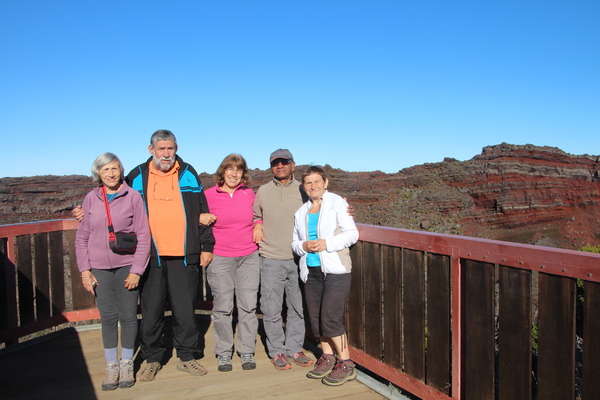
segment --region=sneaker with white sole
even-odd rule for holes
[[[256,368],[256,363],[254,357],[252,353],[246,353],[244,354],[240,354],[242,369],[245,370],[252,370]]]
[[[223,372],[228,372],[232,370],[232,361],[231,356],[218,356],[218,362],[217,360],[218,366],[218,371]]]

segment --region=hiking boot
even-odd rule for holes
[[[178,364],[177,369],[181,371],[188,372],[193,375],[195,376],[199,376],[206,375],[208,371],[201,365],[195,360],[191,360],[189,361],[183,361]]]
[[[343,361],[339,359],[338,361],[330,374],[326,376],[322,379],[322,383],[326,385],[333,386],[339,386],[343,384],[348,381],[354,380],[356,377],[355,365],[352,361],[348,360]]]
[[[134,368],[133,361],[130,359],[126,360],[121,360],[119,366],[120,367],[119,380],[118,384],[119,388],[127,388],[131,387],[135,384],[134,375]]]
[[[105,379],[102,383],[101,387],[103,391],[115,390],[118,386],[119,380],[119,364],[115,362],[110,362],[105,364],[106,375]]]
[[[218,356],[218,371],[223,372],[228,372],[232,370],[232,361],[231,356]]]
[[[317,361],[315,366],[313,370],[312,370],[306,374],[307,377],[313,379],[321,379],[330,373],[334,367],[336,363],[336,358],[331,354],[322,354],[320,358]]]
[[[146,362],[146,363],[140,371],[139,370],[138,376],[138,380],[143,381],[152,381],[154,380],[157,373],[162,367],[162,365],[158,362]]]
[[[280,354],[276,356],[271,360],[271,361],[276,369],[279,370],[284,370],[291,369],[291,365],[288,360],[286,355],[284,354]]]
[[[252,353],[243,353],[245,354],[240,354],[242,369],[245,370],[252,370],[256,368],[256,363],[254,357]]]
[[[313,365],[314,363],[313,361],[302,352],[298,352],[292,356],[293,361],[299,366],[303,367],[307,367]]]

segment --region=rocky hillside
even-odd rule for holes
[[[521,146],[504,144],[485,147],[481,154],[463,162],[448,158],[442,162],[411,167],[390,175],[382,172],[348,172],[325,166],[331,177],[330,189],[346,197],[355,208],[357,222],[386,226],[429,231],[577,249],[586,244],[600,245],[600,156],[570,155],[556,148],[529,145]],[[0,179],[0,224],[70,217],[70,208],[80,203],[92,186],[90,178],[83,176],[38,176],[34,177]],[[254,169],[252,173],[253,186],[257,187],[270,179],[270,171]],[[205,186],[209,187],[215,184],[211,175],[204,173],[200,175]],[[306,166],[297,166],[298,177]]]

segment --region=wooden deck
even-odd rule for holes
[[[184,399],[263,399],[267,398],[306,399],[384,399],[381,395],[356,380],[339,387],[327,387],[318,380],[306,379],[305,374],[309,369],[293,365],[292,370],[280,371],[275,370],[266,354],[261,334],[257,336],[256,358],[257,370],[242,371],[237,355],[234,359],[234,370],[226,373],[218,372],[216,359],[213,354],[214,342],[211,325],[204,316],[205,355],[199,362],[210,371],[206,376],[198,377],[176,370],[178,359],[174,356],[170,359],[152,382],[137,382],[135,387],[104,392],[99,388],[104,378],[104,357],[100,329],[81,331],[69,328],[60,334],[52,334],[52,338],[7,354],[0,355],[0,399],[126,399],[136,398],[153,399],[173,398]],[[136,358],[136,372],[141,362]],[[314,355],[307,351],[307,355],[315,359]]]

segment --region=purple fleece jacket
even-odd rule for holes
[[[130,272],[143,275],[149,260],[150,254],[151,236],[144,204],[141,195],[123,182],[123,185],[117,194],[109,203],[111,215],[115,232],[135,232],[138,240],[135,254],[129,255],[120,255],[111,251],[109,247],[107,220],[101,187],[96,187],[86,195],[82,206],[85,213],[84,217],[78,228],[75,241],[78,268],[80,272],[92,269],[109,269],[132,265]]]

